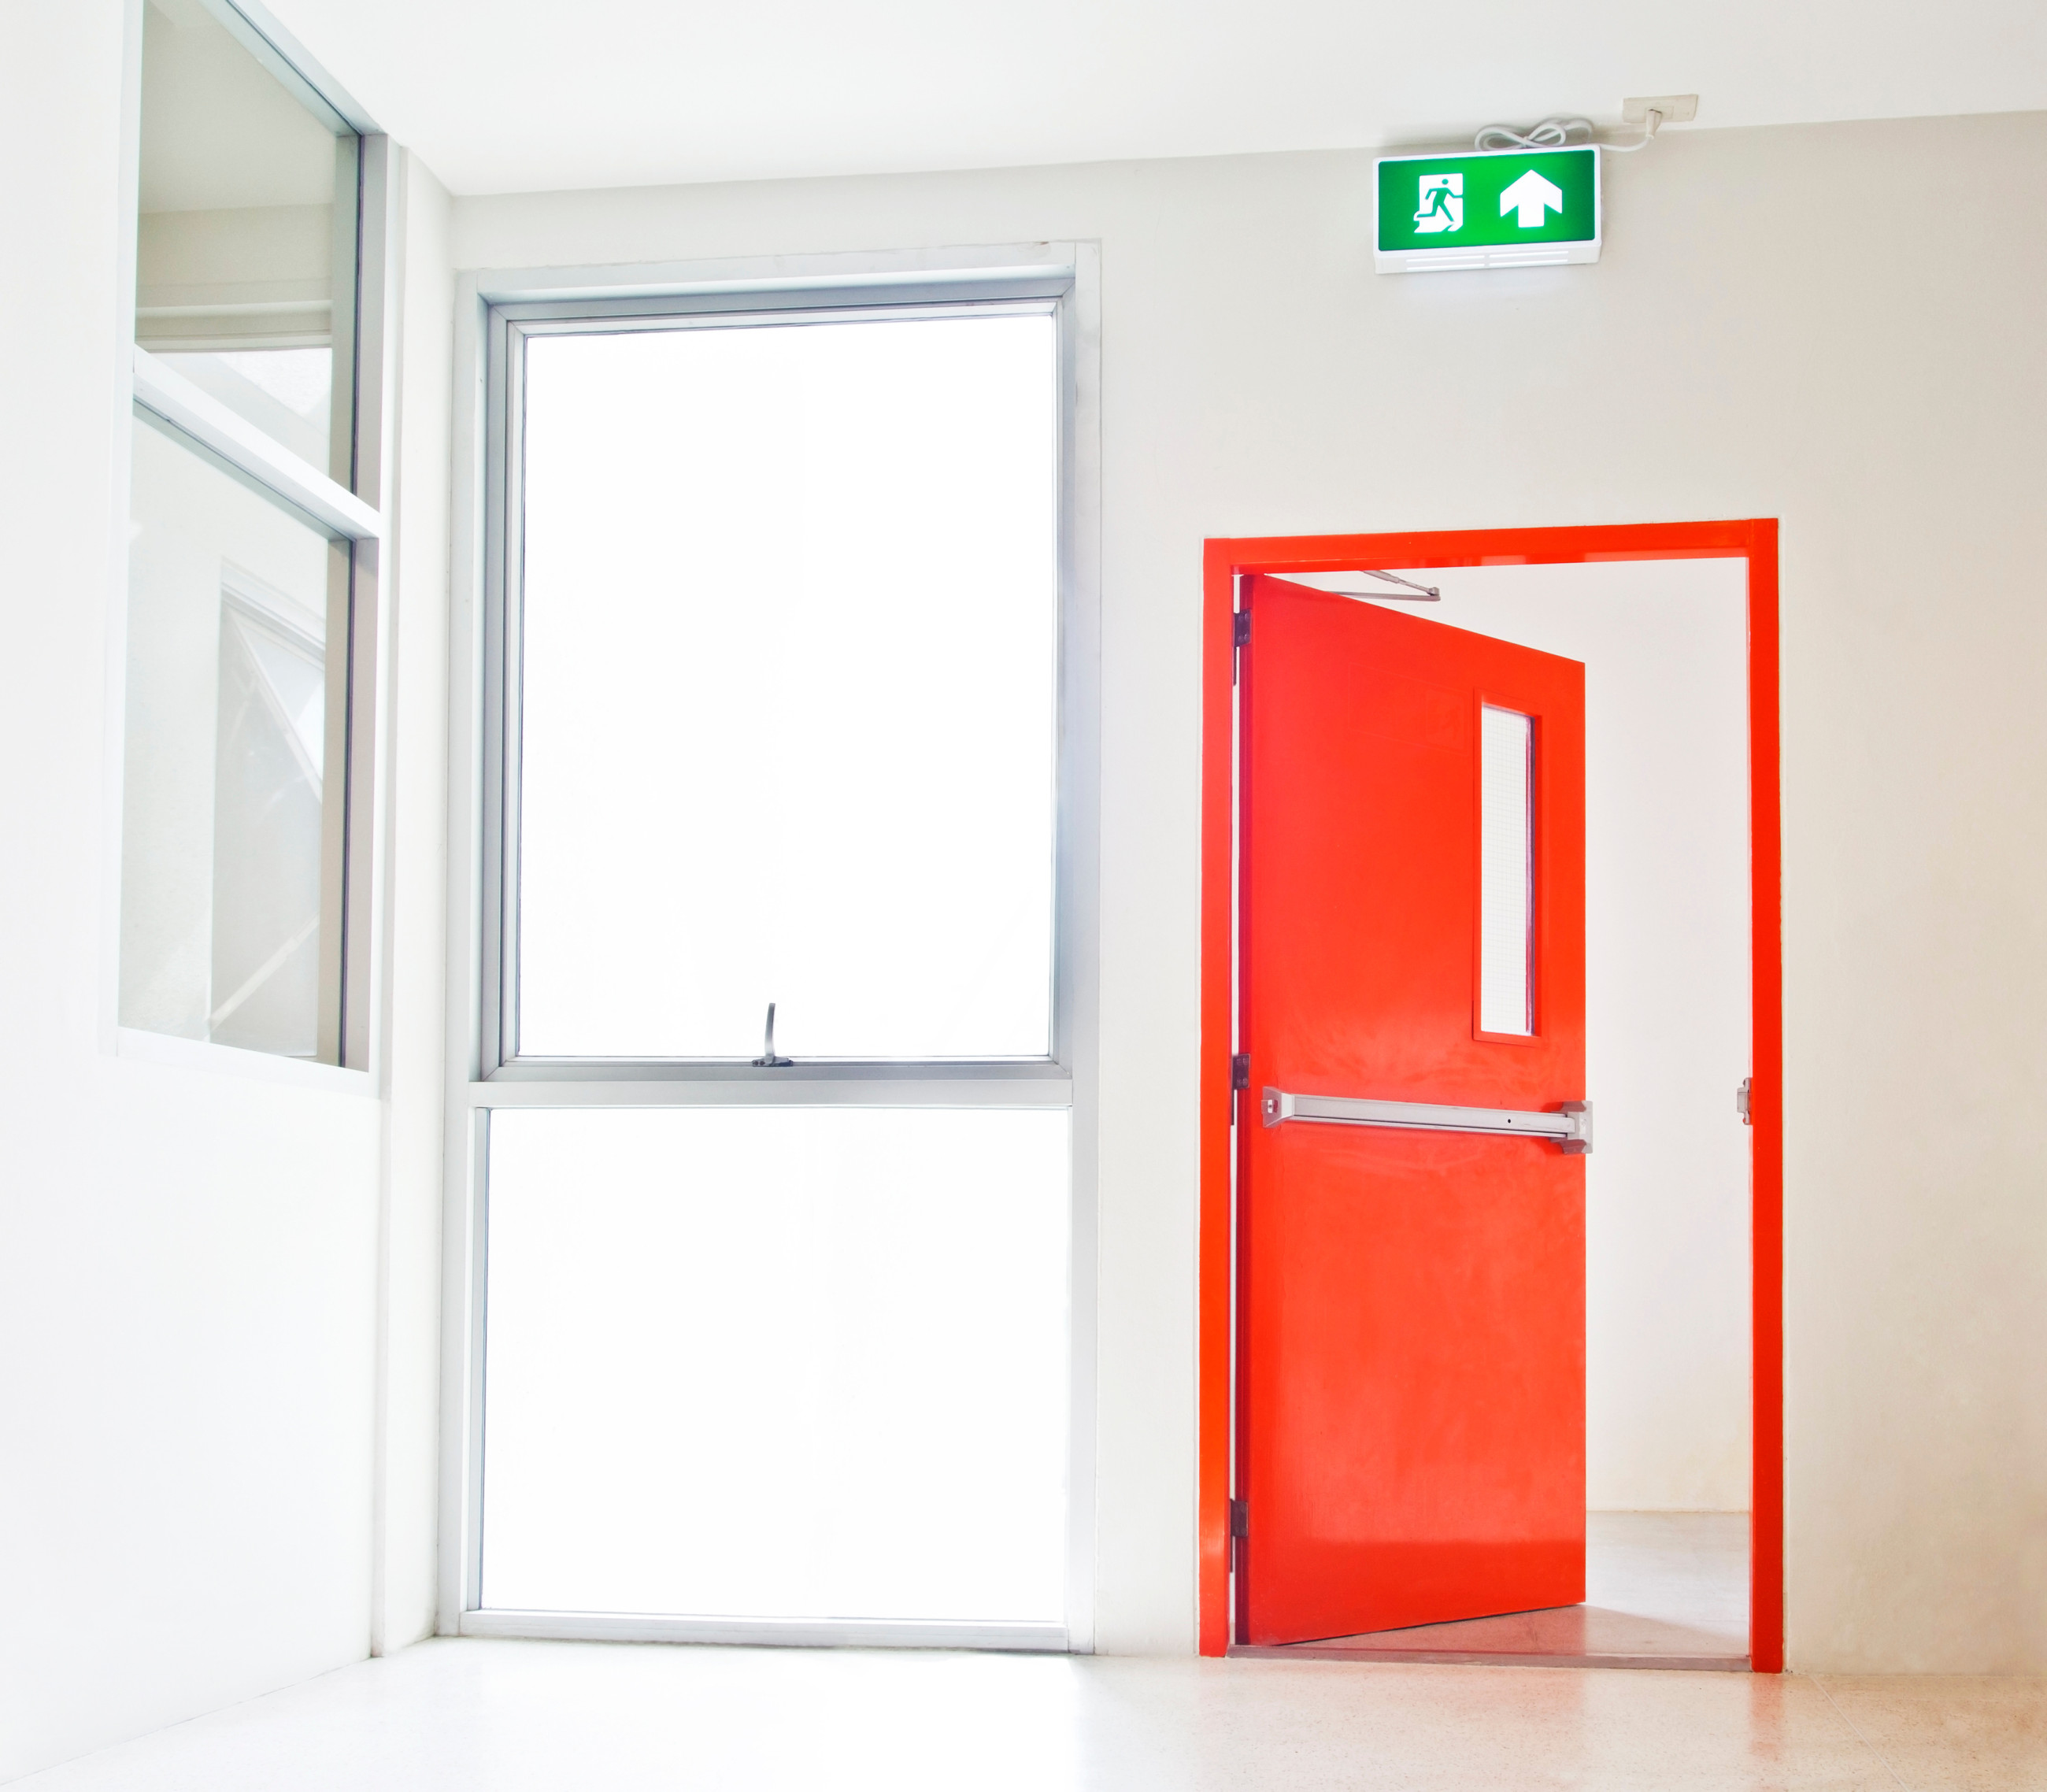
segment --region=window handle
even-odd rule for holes
[[[774,1035],[776,1004],[772,1001],[768,1004],[766,1016],[764,1055],[751,1062],[756,1067],[784,1067],[793,1065],[792,1059],[776,1055]]]

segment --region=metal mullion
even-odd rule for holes
[[[456,1542],[460,1607],[472,1610],[480,1605],[482,1586],[486,1393],[486,1390],[489,1144],[489,1114],[477,1109],[459,1117],[465,1158],[462,1186],[470,1196],[466,1211],[460,1212],[459,1261],[462,1299],[443,1319],[444,1348],[452,1347],[448,1360],[460,1365],[459,1405],[450,1417],[466,1470],[459,1483],[459,1531]],[[443,1248],[458,1244],[451,1235]]]
[[[768,1067],[738,1059],[673,1059],[586,1057],[569,1058],[525,1057],[507,1060],[480,1079],[498,1082],[652,1081],[761,1082],[809,1080],[849,1082],[911,1080],[1070,1081],[1070,1068],[1051,1057],[1023,1059],[800,1059],[788,1067]]]
[[[1017,1109],[1067,1111],[1073,1106],[1074,1085],[1064,1077],[1018,1079],[911,1076],[853,1080],[796,1076],[776,1079],[605,1080],[484,1081],[466,1085],[466,1102],[474,1110],[517,1108],[637,1109],[733,1107]]]
[[[492,1608],[465,1612],[459,1631],[464,1637],[808,1647],[900,1648],[1063,1652],[1070,1646],[1068,1627],[1062,1623],[868,1620],[846,1618],[799,1619],[677,1616]]]
[[[1048,1043],[1053,1060],[1070,1070],[1074,1063],[1076,959],[1074,921],[1078,911],[1074,757],[1071,737],[1076,716],[1085,706],[1078,701],[1080,641],[1074,625],[1076,575],[1074,435],[1077,426],[1071,283],[1052,308],[1055,329],[1058,426],[1054,438],[1058,526],[1053,680],[1052,850],[1053,936]]]
[[[341,826],[342,881],[338,978],[340,1062],[366,1069],[380,1032],[377,972],[383,954],[385,919],[375,898],[382,881],[385,844],[379,826],[380,798],[389,753],[385,672],[390,623],[389,583],[396,567],[381,539],[356,543],[350,557],[344,688],[348,710]],[[383,517],[389,506],[395,463],[396,372],[390,350],[396,296],[397,199],[393,190],[392,145],[387,136],[357,136],[353,153],[355,223],[346,340],[351,427],[349,470],[350,490]],[[337,311],[336,350],[343,346]]]
[[[515,528],[523,449],[523,359],[521,333],[507,319],[493,312],[489,322],[487,415],[491,418],[486,486],[486,606],[483,620],[483,791],[481,1072],[487,1076],[514,1056],[517,1037],[516,910],[518,839],[518,705],[514,687],[520,676],[520,606],[515,595],[523,573],[523,528]]]
[[[1016,283],[962,281],[931,285],[792,290],[776,288],[678,295],[659,299],[539,300],[494,304],[493,312],[532,334],[589,333],[593,324],[617,334],[694,327],[726,327],[899,320],[907,315],[926,319],[950,315],[1039,315],[1059,307],[1068,281],[1035,280]]]
[[[147,418],[235,479],[304,520],[308,526],[331,538],[345,541],[377,540],[382,533],[383,522],[376,509],[319,469],[282,447],[137,345],[133,350],[133,403]]]

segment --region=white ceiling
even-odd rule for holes
[[[1461,141],[1481,124],[1571,111],[1616,123],[1623,96],[1697,92],[1699,128],[2047,108],[2047,6],[2036,0],[1050,0],[998,6],[981,0],[268,0],[275,14],[393,135],[412,145],[453,188],[467,193]]]

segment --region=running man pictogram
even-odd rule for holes
[[[1422,176],[1419,180],[1417,210],[1414,220],[1416,234],[1437,234],[1460,230],[1464,220],[1461,172]]]

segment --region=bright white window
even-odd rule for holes
[[[1067,1354],[1067,1120],[1062,1113],[837,1109],[499,1112],[491,1122],[482,1603],[486,1608],[824,1618],[1057,1621],[1063,1614]]]
[[[479,1225],[462,1628],[483,1634],[733,1635],[735,1626],[798,1626],[804,1637],[1056,1647],[1072,1635],[1074,1250],[1070,818],[1063,444],[1070,424],[1061,276],[988,292],[861,299],[825,292],[733,302],[501,304],[489,321],[494,485],[483,649],[482,970],[474,1070]]]
[[[750,1059],[761,1051],[767,1004],[778,1004],[778,1050],[800,1059],[1041,1059],[1051,1051],[1058,568],[1056,331],[1042,311],[941,318],[791,322],[535,336],[525,347],[517,1011],[520,1055]]]

